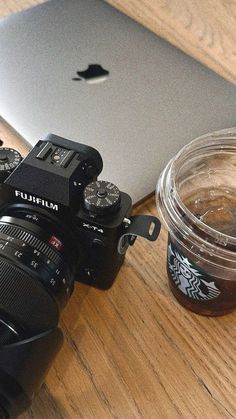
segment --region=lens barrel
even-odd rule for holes
[[[59,328],[54,329],[28,339],[23,340],[17,343],[0,347],[0,405],[7,414],[9,418],[17,416],[30,406],[35,393],[39,390],[57,354],[61,348],[63,341],[63,335]]]
[[[73,290],[74,284],[74,264],[72,239],[68,238],[62,229],[55,223],[43,215],[24,208],[11,208],[6,212],[10,215],[3,215],[0,219],[0,312],[4,313],[5,317],[26,331],[26,336],[43,332],[57,326],[60,310],[67,302]]]
[[[0,347],[4,345],[9,344],[16,342],[20,340],[20,337],[18,332],[14,326],[8,322],[2,319],[0,319]]]
[[[8,419],[9,417],[9,416],[3,407],[3,406],[0,405],[0,419]],[[1,403],[1,399],[0,401]]]
[[[18,205],[6,208],[6,215],[2,215],[0,219],[0,417],[14,417],[21,413],[29,406],[34,395],[39,389],[56,355],[61,348],[63,339],[61,331],[58,327],[60,311],[72,294],[74,283],[75,262],[78,258],[79,250],[73,248],[74,240],[60,221],[51,218],[46,212],[28,206]]]

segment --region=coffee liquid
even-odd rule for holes
[[[215,230],[222,233],[232,237],[236,237],[236,198],[235,191],[233,191],[222,189],[203,189],[196,191],[191,195],[184,199],[184,204],[190,211],[193,214],[198,218],[205,224],[211,227]]]
[[[232,270],[232,279],[225,279],[216,264],[209,264],[209,260],[204,261],[204,246],[200,255],[192,248],[188,250],[189,246],[186,240],[186,247],[181,246],[169,238],[168,248],[167,269],[168,274],[172,291],[181,304],[195,312],[207,315],[221,315],[229,312],[236,308],[236,277]],[[201,188],[186,196],[182,199],[185,205],[189,210],[193,214],[205,224],[213,229],[230,237],[229,238],[236,238],[236,197],[235,192],[225,189]],[[236,248],[231,242],[226,239],[223,243],[224,248],[235,252],[236,259]],[[191,229],[207,241],[208,236],[194,224]],[[224,265],[227,266],[227,260]]]

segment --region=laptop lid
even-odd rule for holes
[[[209,131],[235,125],[236,87],[101,0],[52,0],[46,3],[0,20],[0,113],[32,146],[49,132],[96,147],[104,159],[103,179],[107,179],[130,194],[135,202],[153,191],[159,174],[171,156],[179,150],[181,146],[195,137]]]

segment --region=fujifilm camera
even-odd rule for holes
[[[8,148],[0,148],[0,338],[0,418],[15,417],[28,408],[34,395],[40,387],[50,366],[61,347],[63,340],[62,333],[58,326],[60,314],[73,292],[75,280],[98,288],[105,289],[111,287],[123,262],[128,246],[133,245],[138,235],[153,241],[158,237],[161,222],[153,216],[132,216],[132,204],[130,196],[108,181],[98,180],[103,164],[100,154],[93,148],[50,134],[44,141],[40,140],[23,161],[18,151]]]

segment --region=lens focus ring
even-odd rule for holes
[[[58,320],[59,310],[68,300],[73,290],[74,281],[69,264],[64,253],[53,247],[49,239],[50,235],[50,231],[54,232],[55,226],[48,224],[46,230],[29,222],[26,223],[22,220],[15,217],[9,217],[3,216],[0,221],[0,311],[14,323],[20,327],[34,333],[44,331],[49,327],[56,327]]]
[[[44,288],[39,282],[31,278],[32,277],[17,267],[0,258],[0,311],[10,318],[13,323],[15,323],[30,333],[39,333],[57,326],[59,315],[58,307],[56,303]]]

